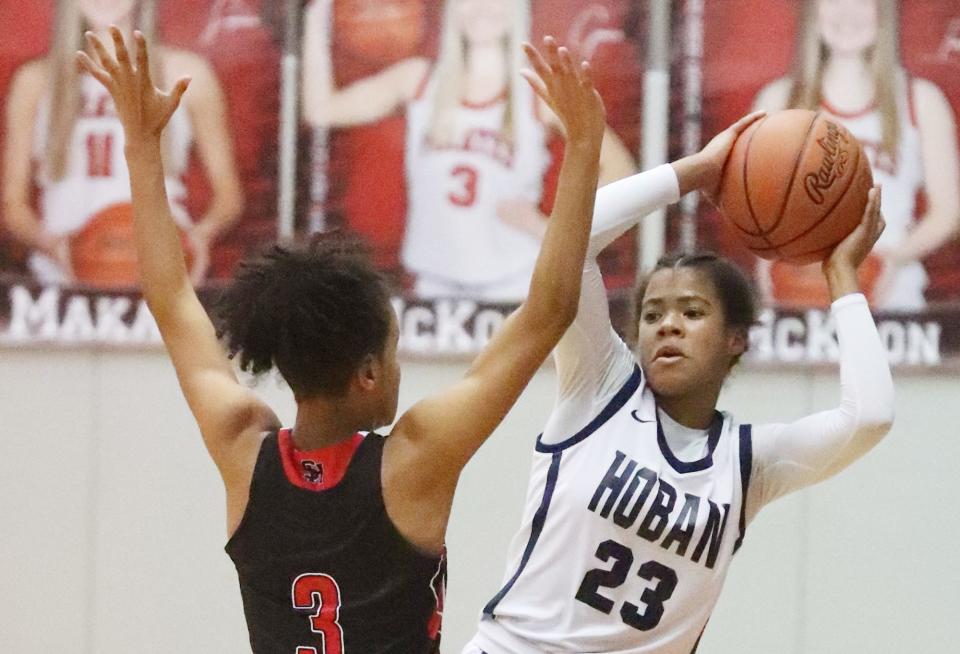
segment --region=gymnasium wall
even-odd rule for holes
[[[177,388],[171,367],[160,352],[4,350],[0,355],[0,648],[4,654],[238,653],[248,651],[235,573],[225,553],[223,491]],[[960,605],[960,564],[951,553],[960,534],[960,514],[952,504],[960,489],[953,463],[960,459],[958,377],[899,374],[897,381],[897,423],[885,443],[838,478],[764,509],[749,531],[699,651],[705,654],[829,654],[946,651],[953,635],[953,616]],[[464,472],[449,533],[450,583],[445,616],[444,653],[456,653],[471,635],[481,606],[500,585],[507,542],[518,524],[533,440],[552,405],[553,376],[548,368],[537,376],[513,413]],[[834,371],[779,372],[739,370],[727,388],[720,405],[751,421],[789,419],[832,404],[839,391]],[[465,364],[407,362],[404,367],[401,407],[461,376]],[[287,422],[292,419],[292,402],[286,391],[269,379],[256,386]]]

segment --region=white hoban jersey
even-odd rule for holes
[[[433,115],[433,89],[437,78],[432,74],[418,97],[409,103],[406,113],[407,126],[405,160],[408,194],[407,224],[402,253],[405,266],[412,272],[451,284],[480,286],[531,275],[539,249],[539,241],[534,237],[502,221],[498,216],[498,206],[502,201],[520,199],[539,204],[543,177],[550,161],[545,142],[545,129],[535,115],[531,93],[522,87],[518,116],[514,117],[515,140],[511,141],[503,127],[507,104],[506,95],[484,104],[461,103],[455,111],[457,135],[451,145],[430,143],[429,132]]]
[[[552,445],[537,441],[523,524],[510,549],[507,577],[501,590],[486,604],[475,645],[488,654],[531,654],[543,652],[593,652],[687,654],[694,651],[718,597],[732,557],[742,541],[745,526],[744,503],[750,475],[752,455],[751,429],[718,412],[710,429],[706,453],[699,461],[681,462],[672,453],[658,421],[654,398],[638,368],[597,417],[579,432]]]

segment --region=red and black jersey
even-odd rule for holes
[[[294,449],[288,429],[265,437],[255,466],[245,516],[226,548],[237,569],[251,644],[254,654],[430,654],[439,652],[440,624],[446,572],[444,556],[430,556],[415,549],[397,530],[385,511],[381,481],[381,461],[385,438],[377,435],[359,436],[325,449],[302,453]]]

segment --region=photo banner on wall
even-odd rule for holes
[[[156,330],[137,293],[138,278],[128,174],[124,157],[123,131],[108,92],[93,78],[77,71],[74,55],[83,45],[83,33],[110,11],[127,11],[123,2],[104,9],[98,3],[45,1],[0,4],[0,97],[5,128],[0,134],[0,180],[4,201],[0,217],[0,337],[2,343],[63,343],[141,344],[156,342]],[[214,288],[228,281],[243,256],[276,239],[276,207],[279,48],[274,33],[262,16],[260,0],[140,0],[133,5],[132,21],[154,46],[154,80],[167,89],[182,75],[192,76],[192,86],[165,131],[162,143],[172,214],[181,232],[189,271],[201,289]]]
[[[642,90],[644,3],[630,0],[533,0],[469,3],[434,0],[310,0],[304,3],[301,38],[301,111],[294,241],[305,242],[315,231],[339,229],[361,236],[392,283],[410,333],[407,351],[428,354],[476,352],[493,326],[523,299],[553,201],[563,148],[557,124],[517,73],[523,63],[519,43],[551,34],[593,63],[596,84],[607,104],[609,141],[600,174],[610,181],[636,172]],[[49,148],[26,142],[12,168],[33,166],[39,173],[20,180],[21,213],[4,217],[0,254],[0,343],[121,344],[156,343],[156,331],[144,327],[150,317],[137,295],[130,206],[120,129],[109,100],[91,79],[81,79],[84,109],[73,119],[69,147]],[[249,0],[155,0],[155,38],[211,69],[224,98],[229,120],[215,138],[208,129],[193,129],[195,107],[184,106],[168,133],[168,191],[202,297],[212,299],[245,255],[277,239],[279,75],[285,4]],[[54,49],[55,3],[47,1],[35,11],[4,7],[17,32],[0,53],[0,98],[8,106],[32,64],[71,54],[78,45]],[[631,233],[607,249],[601,261],[612,289],[626,289],[635,278],[635,236]],[[48,174],[55,149],[77,164],[61,177]],[[466,340],[456,326],[470,306],[476,306],[476,333]],[[170,75],[183,74],[183,58],[169,61]],[[50,80],[41,80],[41,95],[53,97]],[[40,116],[30,131],[49,133]],[[229,162],[225,169],[209,170],[209,162]],[[422,336],[432,328],[438,331],[432,342]]]
[[[893,364],[935,367],[960,361],[960,175],[957,116],[960,109],[960,4],[923,0],[900,4],[894,0],[821,2],[817,0],[689,0],[683,3],[679,20],[701,20],[702,52],[696,72],[702,84],[698,127],[703,142],[752,109],[810,108],[848,129],[863,145],[876,183],[883,185],[882,207],[886,231],[861,269],[861,281]],[[723,217],[709,203],[700,203],[697,215],[697,246],[720,251],[751,272],[767,308],[755,333],[754,359],[774,362],[811,363],[827,360],[835,349],[824,330],[830,296],[819,264],[800,266],[758,259],[740,242]],[[690,74],[677,63],[676,74]]]
[[[316,230],[339,229],[361,236],[394,287],[403,353],[426,357],[475,355],[523,297],[556,187],[563,144],[554,124],[516,75],[518,50],[506,48],[475,66],[457,66],[492,32],[505,44],[553,33],[592,62],[614,140],[602,167],[608,181],[634,172],[639,149],[647,3],[640,0],[541,0],[481,3],[474,16],[443,0],[310,0],[304,3],[295,239],[304,243]],[[0,49],[0,96],[6,116],[24,106],[36,108],[0,136],[18,140],[0,163],[5,202],[0,231],[0,345],[158,346],[160,336],[137,290],[122,135],[109,103],[89,80],[74,80],[81,100],[76,114],[58,123],[56,85],[37,70],[56,70],[69,35],[54,36],[54,2],[47,1],[30,8],[0,4],[0,30],[11,25]],[[170,76],[194,66],[218,87],[226,118],[219,123],[188,101],[167,137],[168,188],[203,302],[212,303],[243,257],[277,240],[278,142],[280,115],[280,59],[284,19],[280,4],[249,0],[155,0],[154,36],[171,54]],[[770,107],[788,85],[798,41],[821,36],[796,15],[802,4],[791,0],[699,0],[677,4],[673,18],[672,157],[695,147],[754,106]],[[688,204],[698,243],[729,255],[755,276],[768,302],[752,335],[751,362],[813,365],[836,361],[836,343],[817,274],[801,296],[795,288],[811,277],[787,268],[758,264],[705,202]],[[884,304],[875,315],[892,364],[939,369],[960,363],[960,249],[945,231],[927,228],[927,250],[896,268],[908,273],[891,298],[907,297],[911,305]],[[903,6],[892,70],[902,70],[903,88],[942,98],[952,117],[960,107],[960,11],[945,3],[920,0]],[[923,223],[936,227],[958,186],[934,177],[948,166],[924,161],[927,114],[894,94],[901,141],[895,157],[885,154],[883,137],[863,138],[879,170],[890,170],[903,189],[897,205],[912,207],[900,219],[885,205],[888,223],[899,221],[901,238]],[[630,290],[636,275],[636,238],[629,233],[601,255],[615,323],[622,333],[630,333]],[[897,176],[897,165],[910,156],[932,175]],[[853,112],[844,97],[830,103],[843,120]],[[868,101],[868,122],[887,124]],[[882,11],[873,36],[886,35]],[[71,124],[69,134],[50,129],[53,124]],[[877,0],[884,12],[898,3]],[[674,247],[681,220],[674,214]],[[897,194],[885,183],[885,201]]]
[[[426,301],[445,297],[515,305],[524,298],[552,204],[562,152],[559,124],[518,73],[527,64],[519,44],[550,34],[592,63],[596,84],[606,103],[609,128],[601,164],[601,178],[609,182],[636,171],[642,90],[643,2],[620,0],[498,0],[486,3],[433,0],[310,0],[304,9],[301,112],[311,138],[304,139],[302,159],[309,161],[299,187],[310,195],[304,229],[342,229],[360,236],[370,245],[375,259],[404,296]],[[606,257],[608,280],[614,288],[631,284],[634,276],[635,251],[629,236],[610,249]]]

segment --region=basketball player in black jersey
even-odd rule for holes
[[[533,70],[524,75],[561,120],[566,132],[566,150],[556,202],[530,285],[529,298],[504,324],[461,381],[414,406],[399,418],[389,438],[358,434],[394,421],[400,375],[396,357],[398,329],[384,284],[356,248],[341,240],[326,240],[308,249],[279,248],[243,266],[223,300],[221,335],[243,369],[258,373],[276,367],[292,389],[298,406],[294,428],[283,430],[273,412],[237,379],[212,324],[190,285],[178,232],[168,209],[161,156],[161,133],[190,81],[182,78],[168,94],[153,87],[143,35],[136,34],[136,62],[132,61],[119,30],[112,28],[112,45],[88,34],[89,53],[78,53],[79,64],[110,90],[125,132],[125,151],[130,174],[143,293],[158,324],[184,394],[226,487],[228,550],[237,567],[252,647],[257,654],[416,654],[438,651],[444,566],[444,536],[459,471],[498,424],[576,315],[597,179],[605,112],[586,64],[574,65],[568,52],[546,38],[543,55],[526,45]]]

